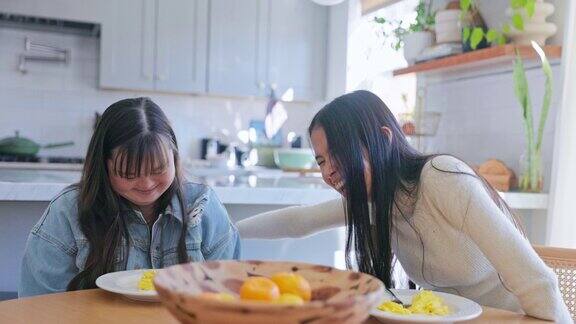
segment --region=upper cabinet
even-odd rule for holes
[[[279,96],[289,89],[294,90],[294,100],[312,101],[323,100],[325,96],[325,85],[328,30],[328,7],[319,6],[308,0],[211,0],[210,21],[208,85],[208,93],[224,95],[244,95],[267,96],[273,88]]]
[[[325,99],[328,28],[328,7],[318,5],[309,0],[107,0],[102,2],[108,13],[102,22],[100,87],[107,88],[187,93],[206,93],[229,96],[251,96],[266,97],[273,88],[279,96],[291,88],[294,92],[294,99],[301,101],[319,101]]]
[[[141,90],[153,90],[184,93],[205,92],[206,88],[207,21],[208,13],[208,0],[174,0],[170,1],[152,0],[118,0],[109,2],[110,10],[102,25],[100,79],[100,85],[104,88],[111,88]]]
[[[326,66],[327,60],[328,24],[328,7],[318,5],[309,0],[270,0],[269,22],[268,67],[267,73],[269,85],[276,88],[276,93],[280,95],[292,87],[295,100],[325,100]]]
[[[213,94],[241,96],[262,96],[266,95],[267,80],[266,71],[268,1],[262,0],[210,0],[210,12],[209,63],[208,68],[209,74],[208,91]]]
[[[102,24],[101,41],[100,80],[101,87],[143,90],[154,90],[154,82],[155,0],[125,0],[123,1],[109,1],[109,15]]]
[[[208,15],[208,0],[184,0],[172,1],[158,0],[157,27],[156,68],[156,89],[163,91],[186,92],[206,92],[207,37]]]

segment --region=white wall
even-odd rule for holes
[[[184,158],[198,158],[200,154],[200,138],[211,135],[212,130],[228,129],[233,135],[240,129],[247,129],[250,119],[263,119],[266,102],[262,99],[213,97],[103,90],[98,90],[99,39],[79,36],[14,29],[0,27],[0,138],[12,135],[14,130],[20,130],[20,134],[43,144],[61,141],[75,140],[76,146],[42,151],[43,155],[84,156],[91,134],[95,111],[102,112],[115,101],[129,97],[148,96],[160,105],[172,122]],[[32,62],[28,65],[29,73],[23,75],[17,70],[19,54],[24,52],[24,37],[40,42],[72,49],[72,61],[70,65]],[[284,127],[284,134],[291,130],[304,134],[308,124],[319,105],[307,103],[286,103],[289,118]]]
[[[518,174],[520,157],[525,147],[525,139],[520,106],[514,94],[512,72],[508,70],[480,76],[455,77],[430,84],[427,88],[425,106],[427,111],[441,111],[442,115],[435,142],[436,150],[456,155],[473,164],[479,164],[490,158],[496,158],[502,160]],[[556,62],[552,68],[554,76],[553,98],[543,138],[543,155],[545,190],[549,188],[554,136],[555,119],[561,95],[560,68]],[[539,67],[527,69],[527,74],[535,119],[534,126],[537,130],[544,87],[544,76]]]
[[[561,108],[557,114],[557,125],[555,135],[554,166],[552,170],[551,201],[548,216],[548,224],[547,243],[551,245],[570,248],[576,248],[576,239],[574,232],[576,225],[576,220],[574,216],[574,185],[576,181],[576,132],[574,126],[576,122],[576,112],[574,108],[576,104],[576,79],[575,75],[576,67],[576,3],[571,1],[566,22],[567,30],[565,34],[565,46],[563,52],[564,59],[562,68],[564,88]]]

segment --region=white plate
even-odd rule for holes
[[[384,323],[395,322],[428,323],[450,323],[463,321],[473,319],[479,316],[482,312],[481,306],[475,302],[463,297],[441,292],[433,292],[437,295],[444,299],[444,303],[450,308],[451,314],[446,316],[426,315],[419,314],[417,315],[401,315],[383,311],[374,308],[369,314],[373,316]],[[410,303],[412,299],[412,296],[419,292],[418,290],[398,289],[391,289],[403,303]],[[381,301],[383,302],[392,299],[388,298]]]
[[[145,291],[138,289],[138,283],[143,273],[151,269],[140,269],[138,270],[131,270],[108,273],[97,278],[96,285],[100,288],[104,290],[124,295],[128,298],[135,300],[153,302],[159,302],[158,296],[155,290]]]

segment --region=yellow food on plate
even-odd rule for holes
[[[413,314],[443,315],[448,315],[450,312],[448,306],[444,304],[443,299],[437,295],[430,291],[424,290],[414,295],[412,301],[412,305],[409,307]]]
[[[156,271],[152,270],[148,270],[143,273],[138,283],[138,289],[144,291],[146,291],[155,290],[155,289],[153,281],[155,274],[156,276]]]
[[[240,288],[240,295],[241,299],[255,300],[260,301],[272,301],[277,300],[280,296],[280,290],[278,286],[275,282],[268,278],[264,277],[252,277],[247,279],[246,279]]]
[[[397,303],[390,301],[386,301],[376,308],[380,310],[396,314],[405,315],[415,314],[436,315],[442,316],[451,314],[448,306],[444,304],[443,299],[430,291],[424,290],[419,292],[413,296],[411,306],[407,308]]]
[[[392,301],[387,301],[378,306],[378,309],[384,311],[402,315],[407,314],[412,314],[412,312],[407,308],[399,304]]]
[[[281,294],[290,294],[295,295],[301,297],[305,301],[310,301],[311,297],[311,288],[309,282],[305,278],[298,274],[290,272],[281,272],[274,274],[270,279],[275,282],[278,286]]]

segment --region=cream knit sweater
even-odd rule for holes
[[[448,173],[436,169],[472,173],[471,169],[458,159],[448,156],[439,156],[428,162],[422,170],[417,196],[394,212],[391,238],[392,250],[411,280],[423,288],[460,295],[487,306],[521,312],[539,318],[553,320],[559,323],[572,323],[570,316],[559,291],[556,275],[542,262],[529,243],[514,226],[510,219],[499,209],[483,186],[480,180],[469,175]],[[242,238],[274,238],[303,237],[324,230],[345,225],[346,219],[342,198],[316,205],[291,207],[257,215],[236,223]]]

